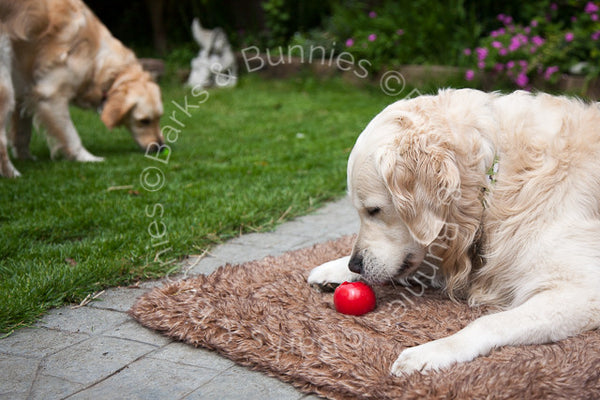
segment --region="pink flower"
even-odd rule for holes
[[[511,60],[506,63],[506,68],[508,69],[512,69],[514,67],[515,63],[515,62]]]
[[[473,80],[475,74],[473,70],[471,69],[470,69],[465,72],[465,78],[468,82],[469,81]]]
[[[500,49],[499,50],[499,54],[503,56],[507,55],[508,51],[506,48],[502,48]]]
[[[589,14],[592,14],[598,12],[600,9],[594,2],[591,1],[587,3],[584,9],[585,12]]]
[[[600,30],[598,31],[597,31],[591,34],[591,39],[594,41],[596,41],[600,39]]]
[[[472,53],[471,49],[467,48],[466,47],[463,51],[463,54],[467,56],[470,56]]]
[[[557,3],[553,3],[550,5],[550,9],[554,11],[555,11],[559,8],[558,7]]]
[[[512,51],[516,51],[521,45],[521,41],[518,39],[520,38],[516,36],[512,38],[510,43],[508,47],[508,48],[512,53]]]
[[[498,72],[499,72],[503,70],[504,69],[504,65],[501,63],[497,63],[496,65],[495,63],[494,70]]]
[[[402,35],[406,32],[402,29],[398,29],[396,32],[396,34],[401,36]]]
[[[515,81],[518,86],[522,88],[526,86],[528,84],[529,80],[529,79],[525,73],[521,72],[517,77]]]
[[[538,25],[538,21],[536,20],[532,20],[530,24],[531,27],[537,27]]]
[[[479,61],[483,61],[487,57],[489,50],[486,48],[479,47],[475,49],[475,51],[476,53]]]
[[[485,67],[485,62],[483,61],[479,61],[477,65],[479,69],[484,69]]]
[[[540,46],[544,44],[545,40],[541,37],[538,35],[537,35],[532,38],[532,43],[536,46]]]
[[[494,38],[495,38],[504,34],[507,31],[503,28],[499,28],[498,30],[495,30],[490,33],[490,36]]]
[[[368,36],[368,40],[371,42],[375,41],[377,39],[377,35],[373,33]]]
[[[348,38],[350,39],[347,39],[345,43],[346,45],[346,47],[352,47],[354,44],[354,40],[352,38]]]
[[[547,68],[544,74],[544,78],[547,80],[549,80],[551,78],[554,73],[558,72],[559,68],[556,66],[552,66]]]
[[[374,11],[370,11],[368,15],[369,15],[370,18],[375,18],[377,17],[377,13]]]
[[[525,60],[519,60],[519,65],[522,69],[526,69],[528,66],[528,62]]]
[[[567,32],[564,37],[566,42],[572,42],[574,39],[574,34],[571,32]]]
[[[573,16],[570,18],[571,22],[576,22],[577,21],[577,17]]]
[[[502,43],[498,41],[493,41],[492,43],[492,47],[496,48],[498,49],[503,47]]]
[[[508,15],[503,14],[499,14],[497,17],[497,19],[507,25],[511,24],[513,21],[512,17]]]
[[[598,14],[592,14],[590,17],[592,20],[593,21],[598,21]]]

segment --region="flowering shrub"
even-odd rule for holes
[[[460,60],[462,48],[475,42],[478,23],[474,12],[465,8],[463,0],[447,0],[442,7],[436,2],[429,0],[400,1],[395,0],[367,1],[339,1],[334,4],[329,24],[325,28],[333,36],[339,51],[349,52],[358,59],[365,59],[370,62],[373,70],[377,71],[385,67],[392,67],[403,64],[439,64],[454,65]]]
[[[463,54],[477,67],[466,71],[465,80],[473,80],[476,70],[493,72],[500,76],[504,76],[521,88],[530,88],[532,79],[537,78],[556,83],[561,73],[585,74],[590,77],[598,76],[600,69],[600,2],[588,1],[573,1],[568,4],[560,6],[553,2],[543,16],[538,16],[525,25],[514,23],[512,16],[501,14],[497,16],[500,26],[480,41],[479,46],[472,50],[467,48]]]
[[[336,24],[339,20],[338,26],[342,29],[336,29],[337,36],[343,43],[343,51],[349,52],[359,59],[366,59],[370,61],[373,69],[380,69],[385,62],[397,62],[400,55],[404,30],[399,27],[391,16],[389,10],[385,12],[381,10],[376,11],[372,10],[354,9],[356,10],[338,10],[333,19]],[[347,25],[343,20],[353,20],[352,25]]]

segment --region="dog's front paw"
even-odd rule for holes
[[[440,370],[458,362],[472,360],[476,355],[461,354],[465,350],[452,345],[451,336],[406,349],[402,352],[393,365],[391,371],[393,375],[399,376],[403,374],[409,374],[416,371],[424,372]]]
[[[13,146],[12,149],[12,154],[15,159],[24,160],[37,160],[37,157],[33,156],[30,152],[29,148],[27,147],[21,147]]]
[[[79,162],[100,162],[104,161],[104,158],[102,157],[95,156],[87,151],[85,148],[81,148],[73,157],[72,159]]]
[[[0,177],[12,178],[16,178],[21,176],[21,175],[18,170],[14,167],[10,161],[9,161],[5,163],[0,163]]]
[[[350,257],[348,256],[325,263],[313,269],[309,275],[308,280],[307,280],[310,285],[322,291],[332,291],[340,284],[346,281],[356,281],[360,279],[360,274],[353,273],[348,268],[348,264]]]

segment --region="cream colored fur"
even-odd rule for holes
[[[11,77],[11,50],[9,37],[2,32],[2,28],[0,28],[0,176],[11,178],[21,176],[10,160],[7,148],[6,124],[14,108],[14,92]]]
[[[13,62],[13,79],[16,98],[11,134],[15,156],[28,159],[32,114],[46,131],[53,159],[59,153],[69,159],[80,161],[102,161],[85,149],[69,114],[69,105],[73,104],[83,108],[102,109],[101,119],[109,129],[122,124],[127,127],[140,147],[146,149],[150,146],[161,147],[164,141],[160,130],[159,119],[163,112],[160,90],[148,73],[143,70],[133,52],[112,36],[106,28],[81,0],[3,0],[0,9],[5,30],[12,40]]]
[[[425,96],[392,104],[374,118],[357,140],[348,162],[349,195],[360,216],[361,226],[351,257],[329,263],[313,270],[309,278],[310,284],[321,284],[361,278],[374,282],[413,276],[426,266],[439,272],[430,283],[433,287],[441,285],[452,298],[465,298],[473,305],[483,304],[497,306],[499,311],[476,320],[454,335],[403,350],[390,370],[395,374],[439,369],[489,353],[495,347],[556,341],[600,326],[600,106],[568,98],[522,92],[502,95],[464,89],[440,91],[437,96]],[[493,184],[486,174],[497,158],[498,170]]]

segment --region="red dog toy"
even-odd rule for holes
[[[335,307],[338,312],[345,314],[359,316],[367,313],[373,310],[376,305],[376,299],[375,294],[371,288],[366,284],[362,282],[344,282],[336,288],[333,298]]]

